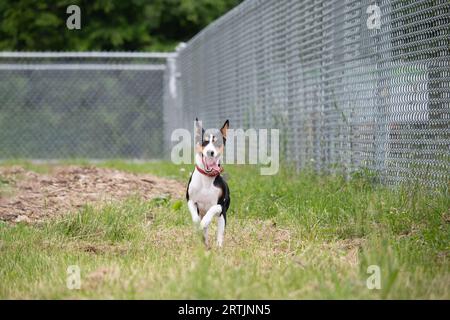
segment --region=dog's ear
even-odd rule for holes
[[[229,126],[229,120],[226,120],[224,124],[220,130],[223,137],[226,139],[227,135],[227,133]]]

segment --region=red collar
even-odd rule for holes
[[[220,175],[220,173],[224,171],[223,167],[220,167],[220,171],[214,170],[208,172],[202,169],[196,165],[196,169],[202,174],[211,177],[215,177],[219,175]]]

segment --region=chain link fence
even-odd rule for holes
[[[414,178],[435,185],[448,185],[450,167],[450,2],[446,0],[378,0],[380,28],[371,28],[370,21],[374,14],[372,0],[247,0],[198,34],[179,53],[176,68],[180,75],[180,99],[182,115],[177,118],[177,127],[191,128],[194,117],[202,119],[206,127],[217,127],[229,118],[233,128],[280,128],[282,157],[297,164],[299,168],[310,166],[323,170],[339,168],[349,172],[357,168],[367,168],[377,172],[385,183],[396,183]]]
[[[175,128],[192,129],[195,117],[201,119],[206,127],[217,127],[229,118],[232,128],[280,128],[281,158],[302,168],[312,166],[318,170],[343,170],[350,173],[356,168],[368,168],[378,173],[385,183],[395,183],[417,179],[434,186],[449,185],[450,163],[450,2],[446,0],[380,0],[376,2],[380,11],[379,28],[372,28],[369,22],[374,13],[372,0],[247,0],[206,28],[186,44],[179,46],[177,53],[0,53],[0,159],[17,158],[51,159],[78,158],[100,159],[119,158],[159,159],[167,156],[171,148],[170,137]]]
[[[82,158],[97,159],[120,158],[160,158],[162,153],[163,127],[163,99],[164,75],[166,60],[171,54],[147,53],[24,53],[2,52],[0,56],[0,159],[19,158],[48,159]]]

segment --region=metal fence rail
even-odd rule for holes
[[[50,52],[32,53],[2,52],[0,56],[0,159],[17,158],[54,159],[71,158],[103,159],[108,158],[159,158],[162,152],[163,128],[163,82],[166,60],[172,54],[152,53],[136,53],[68,52],[54,53]]]
[[[397,183],[413,177],[434,185],[446,185],[450,181],[450,2],[446,0],[376,0],[381,12],[380,29],[369,29],[367,22],[369,15],[366,11],[373,0],[247,0],[198,34],[179,53],[176,68],[181,76],[179,106],[167,105],[180,111],[175,127],[191,128],[193,119],[199,116],[207,127],[218,127],[227,117],[234,128],[280,128],[283,156],[301,167],[312,165],[318,169],[342,168],[349,171],[355,168],[365,167],[377,171],[386,183]]]

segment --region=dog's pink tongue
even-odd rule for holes
[[[206,161],[207,165],[210,170],[220,171],[220,168],[218,164],[218,160],[214,158],[207,158]]]

